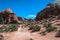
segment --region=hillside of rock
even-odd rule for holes
[[[59,5],[56,3],[49,3],[46,8],[39,12],[37,15],[35,20],[38,21],[44,19],[46,19],[50,16],[48,15],[52,15],[56,16],[60,15],[60,5]]]

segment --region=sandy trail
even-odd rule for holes
[[[52,33],[49,33],[45,36],[41,36],[41,35],[36,33],[32,33],[24,31],[23,30],[21,27],[21,24],[20,26],[16,32],[5,33],[4,38],[4,40],[29,40],[31,38],[34,40],[60,40],[60,38],[55,38],[54,35],[56,34]]]

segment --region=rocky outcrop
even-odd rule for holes
[[[54,16],[60,15],[60,5],[56,4],[58,3],[53,4],[55,3],[51,3],[47,5],[47,7],[38,13],[35,20],[37,21],[48,18],[49,15],[56,15]]]
[[[1,12],[0,14],[0,18],[1,16],[3,18],[3,22],[6,23],[20,23],[20,22],[17,17],[15,13],[13,13],[11,9],[6,9],[6,10]]]
[[[19,16],[17,17],[19,21],[23,21],[22,17]]]

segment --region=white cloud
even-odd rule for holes
[[[29,15],[25,18],[35,18],[37,16],[35,15]]]

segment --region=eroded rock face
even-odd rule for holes
[[[20,23],[20,22],[17,17],[15,13],[13,13],[11,9],[6,9],[6,10],[1,12],[0,14],[0,18],[1,16],[4,20],[4,23]]]
[[[56,15],[54,16],[60,15],[60,5],[54,4],[55,5],[49,4],[48,5],[48,6],[40,12],[38,13],[35,20],[37,21],[48,18],[49,15]]]

